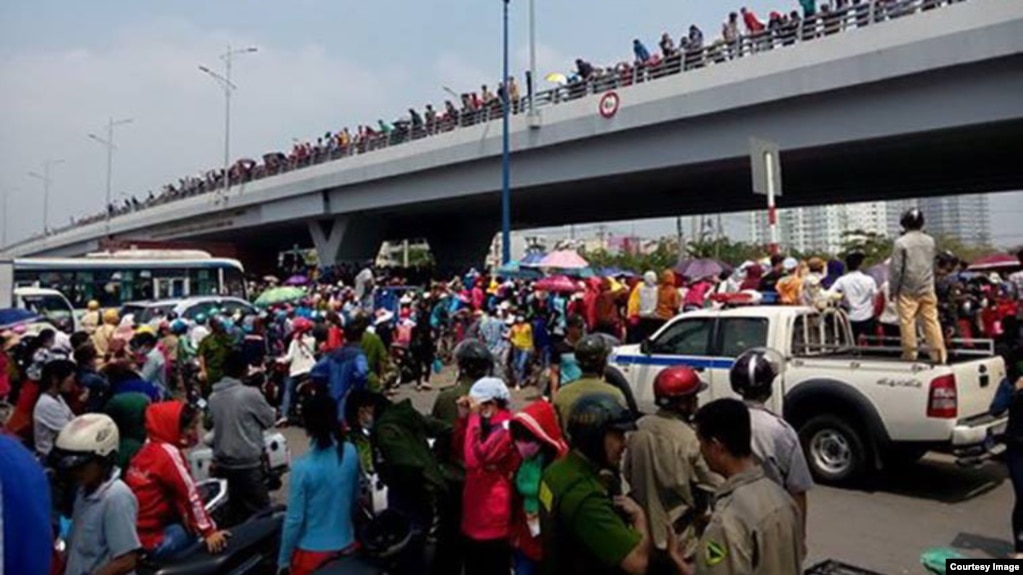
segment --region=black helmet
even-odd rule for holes
[[[600,393],[581,396],[573,405],[568,416],[567,429],[570,445],[592,461],[604,467],[609,465],[604,447],[605,435],[610,431],[633,431],[637,429],[634,415],[613,396],[609,394]]]
[[[738,357],[732,367],[729,374],[731,387],[734,392],[747,399],[760,400],[770,397],[775,379],[779,373],[777,358],[771,356],[767,349],[750,349]]]
[[[607,362],[607,358],[610,350],[602,337],[598,335],[592,334],[584,337],[576,344],[574,349],[576,360],[580,368],[583,373],[592,373],[603,374]]]
[[[913,208],[904,212],[900,220],[901,227],[905,230],[919,230],[923,228],[924,224],[924,217],[922,211],[917,208]]]
[[[454,353],[460,376],[476,380],[491,374],[494,364],[494,360],[490,351],[483,343],[475,339],[466,339],[456,347]]]

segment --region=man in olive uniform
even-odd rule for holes
[[[567,432],[567,421],[574,404],[581,398],[593,394],[606,394],[615,398],[622,406],[627,407],[627,401],[622,391],[603,380],[603,374],[607,365],[609,350],[603,338],[597,335],[587,335],[576,344],[575,351],[576,360],[583,375],[577,380],[565,385],[561,386],[555,395],[553,403],[562,425],[562,429]]]
[[[458,371],[458,378],[455,385],[444,389],[438,394],[432,409],[432,417],[451,426],[462,433],[439,437],[434,446],[439,461],[449,473],[448,490],[439,496],[438,506],[439,522],[433,573],[440,575],[461,573],[463,558],[461,551],[462,494],[464,487],[464,464],[463,460],[464,428],[456,425],[459,418],[458,400],[468,395],[471,387],[477,380],[490,375],[493,370],[493,357],[486,345],[477,340],[465,340],[456,347],[454,353]]]
[[[700,535],[696,528],[705,517],[708,510],[710,495],[724,480],[710,470],[700,453],[700,445],[695,432],[689,423],[698,405],[697,394],[708,387],[691,367],[677,366],[660,371],[654,382],[655,402],[660,409],[654,414],[645,416],[638,421],[638,430],[629,437],[624,466],[624,474],[632,489],[630,496],[646,510],[651,535],[659,552],[668,551],[670,531],[681,535],[683,547],[690,549]]]
[[[611,395],[596,393],[580,398],[571,411],[568,422],[571,450],[567,456],[551,464],[544,472],[539,491],[541,530],[543,552],[542,573],[549,575],[585,575],[619,574],[642,575],[648,572],[653,547],[644,510],[630,498],[621,496],[617,474],[626,444],[625,433],[636,429],[633,415]],[[679,554],[672,554],[676,573],[685,573],[685,566]]]
[[[800,536],[800,514],[795,502],[778,484],[767,478],[753,456],[751,445],[751,422],[749,410],[743,402],[733,399],[721,399],[712,402],[700,409],[694,419],[702,453],[710,468],[724,477],[726,482],[717,490],[713,516],[699,542],[695,558],[695,574],[700,575],[769,575],[801,573],[804,556]]]

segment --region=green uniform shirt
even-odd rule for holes
[[[381,378],[384,374],[388,357],[387,351],[380,337],[374,333],[366,331],[361,338],[360,345],[366,355],[369,371],[367,382],[368,390],[378,392],[382,391],[381,384]]]
[[[198,355],[204,359],[207,377],[206,383],[207,387],[219,382],[224,376],[223,369],[223,365],[228,354],[234,346],[232,338],[227,333],[221,334],[214,332],[202,339],[197,351]]]
[[[560,388],[556,393],[553,403],[560,420],[563,430],[567,432],[567,422],[573,406],[580,397],[596,394],[606,394],[615,397],[623,407],[628,408],[627,400],[621,390],[607,383],[601,379],[593,377],[588,377],[577,380]]]
[[[458,413],[457,400],[462,397],[468,394],[474,382],[471,381],[459,380],[455,385],[444,389],[438,395],[432,409],[432,416],[454,426],[458,419]]]
[[[550,464],[544,472],[540,487],[539,496],[543,552],[542,573],[546,575],[595,575],[620,573],[619,565],[642,541],[641,535],[630,527],[614,508],[611,496],[599,477],[597,466],[576,451],[572,451],[565,457]]]

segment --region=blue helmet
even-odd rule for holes
[[[178,335],[182,335],[186,333],[188,329],[188,323],[181,319],[175,319],[170,325],[170,329],[172,334]]]

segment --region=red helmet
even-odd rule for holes
[[[295,319],[292,325],[293,332],[298,333],[303,333],[309,331],[313,329],[314,325],[312,321],[308,319],[300,317],[300,318]]]
[[[707,385],[692,368],[685,366],[673,366],[665,369],[658,374],[654,382],[655,403],[659,406],[666,406],[674,400],[694,395],[706,389]]]

